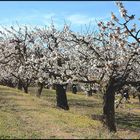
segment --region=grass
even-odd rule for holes
[[[123,108],[119,107],[116,111],[116,116],[117,128],[118,132],[114,134],[109,132],[105,129],[100,121],[92,119],[92,115],[102,115],[102,101],[101,97],[97,94],[91,97],[88,97],[81,93],[75,94],[77,95],[71,93],[67,93],[68,97],[68,102],[70,107],[70,111],[65,111],[61,109],[56,108],[56,100],[55,91],[53,90],[44,89],[41,98],[35,97],[36,88],[30,88],[30,94],[26,94],[16,89],[9,88],[4,86],[0,86],[0,139],[14,139],[18,138],[25,139],[37,139],[41,138],[50,139],[69,139],[67,138],[75,139],[79,138],[84,139],[107,139],[111,138],[113,139],[124,138],[128,139],[129,138],[133,138],[140,139],[140,106],[138,103],[138,99],[133,99],[133,103],[126,104],[125,109],[123,105]]]

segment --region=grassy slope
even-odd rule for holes
[[[75,95],[68,92],[68,98],[70,109],[71,110],[67,111],[62,110],[55,107],[55,95],[54,91],[48,90],[43,90],[43,96],[39,99],[34,96],[35,90],[34,88],[29,89],[31,94],[26,94],[14,89],[2,86],[0,86],[0,138],[53,138],[51,139],[58,138],[117,138],[140,138],[140,107],[137,99],[130,104],[126,104],[125,109],[121,108],[117,109],[116,117],[117,119],[117,124],[118,132],[115,134],[109,134],[102,125],[100,121],[91,119],[91,114],[98,114],[98,115],[102,114],[102,101],[99,96],[96,95],[92,97],[87,97],[81,94]]]

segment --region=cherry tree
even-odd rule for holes
[[[68,25],[64,25],[63,29],[61,30],[56,29],[53,24],[47,28],[35,28],[32,30],[26,27],[16,29],[12,26],[10,29],[4,28],[4,31],[1,31],[0,42],[0,68],[3,73],[0,77],[3,79],[5,78],[12,79],[13,83],[18,83],[18,88],[20,89],[24,88],[24,92],[28,92],[29,85],[33,82],[39,86],[37,96],[40,97],[43,88],[46,84],[51,85],[55,84],[56,88],[56,92],[57,106],[68,111],[69,108],[66,93],[66,88],[68,83],[78,82],[91,85],[90,86],[89,92],[92,90],[91,86],[94,84],[98,85],[99,89],[103,94],[104,105],[103,108],[103,113],[104,123],[110,131],[116,131],[115,118],[115,107],[114,109],[115,94],[124,88],[122,87],[131,85],[139,90],[140,84],[140,47],[139,45],[140,41],[139,30],[136,24],[129,24],[134,20],[135,16],[133,15],[129,16],[126,10],[121,2],[116,2],[123,20],[120,20],[111,12],[111,20],[107,22],[102,21],[98,22],[98,31],[95,35],[94,31],[83,34],[73,32]]]
[[[67,101],[66,92],[66,87],[68,83],[70,78],[71,78],[70,73],[68,73],[69,68],[68,67],[68,62],[69,60],[67,55],[66,54],[66,42],[64,41],[67,35],[66,36],[65,29],[65,25],[64,28],[62,31],[56,30],[53,24],[48,28],[42,28],[44,29],[37,28],[36,31],[37,36],[38,34],[38,39],[40,42],[40,46],[38,46],[35,48],[35,54],[37,53],[36,49],[37,51],[38,49],[38,54],[36,55],[34,55],[34,69],[36,69],[38,78],[38,81],[37,81],[40,86],[37,96],[40,96],[41,94],[42,89],[45,82],[49,85],[51,85],[55,84],[56,86],[56,92],[57,106],[67,110],[69,109]]]
[[[77,75],[75,74],[77,79],[84,78],[82,81],[86,80],[90,82],[91,80],[101,85],[101,90],[104,94],[104,104],[103,111],[104,123],[110,131],[116,131],[115,120],[115,111],[114,107],[115,93],[120,91],[124,86],[128,85],[135,86],[135,87],[139,86],[140,82],[139,76],[140,76],[139,70],[140,66],[139,60],[140,58],[139,36],[139,30],[136,30],[136,24],[132,28],[127,25],[130,21],[134,19],[134,15],[130,16],[127,15],[122,3],[118,2],[117,3],[123,16],[125,21],[124,23],[120,23],[118,18],[112,13],[111,14],[112,19],[107,22],[100,21],[98,24],[99,29],[98,34],[94,35],[90,34],[84,36],[82,35],[77,35],[71,32],[71,36],[70,40],[76,43],[74,50],[78,51],[79,55],[76,54],[79,64],[81,61],[82,65],[76,66]]]
[[[40,62],[33,65],[34,69],[36,66],[36,71],[38,71],[38,79],[40,79],[39,83],[41,84],[42,86],[45,81],[49,84],[54,84],[56,85],[57,105],[58,106],[64,109],[68,109],[66,94],[66,87],[68,83],[77,82],[92,84],[98,81],[98,82],[101,81],[102,77],[103,77],[103,73],[101,71],[101,75],[95,82],[94,77],[96,74],[94,67],[95,66],[91,67],[88,66],[98,61],[93,58],[97,58],[92,54],[91,53],[89,58],[89,56],[90,50],[85,50],[85,46],[81,46],[80,40],[81,36],[80,36],[75,33],[73,33],[67,25],[65,25],[62,31],[57,31],[53,25],[50,25],[52,26],[46,29],[36,29],[39,37],[39,40],[42,41],[41,46],[38,47],[38,50],[43,50],[44,47],[44,53],[42,52],[38,52],[41,56],[41,58],[37,56],[34,56],[35,62]],[[41,92],[41,90],[39,90],[38,96],[40,96]],[[87,45],[85,41],[84,43],[86,45]],[[87,37],[84,39],[88,39]],[[84,55],[83,57],[83,53],[85,53]],[[43,48],[41,47],[44,46]]]
[[[29,64],[29,61],[31,57],[31,47],[33,44],[33,37],[30,31],[28,31],[28,29],[26,26],[22,28],[20,27],[17,29],[13,27],[9,28],[4,28],[4,30],[5,31],[1,32],[1,36],[5,39],[4,40],[1,45],[1,64],[5,65],[5,70],[12,76],[17,79],[18,83],[18,89],[22,89],[22,87],[27,94],[28,92],[28,88],[30,84],[34,78],[35,73],[34,72]]]
[[[139,39],[138,34],[139,36],[139,29],[137,32],[136,27],[137,26],[130,27],[126,25],[130,22],[130,21],[134,19],[134,15],[128,16],[126,11],[121,2],[117,2],[117,5],[120,9],[121,15],[122,15],[124,19],[124,23],[120,23],[118,18],[112,13],[111,12],[112,18],[110,21],[106,22],[102,21],[98,23],[99,29],[99,33],[98,38],[96,35],[95,41],[96,39],[96,44],[94,43],[90,45],[89,44],[89,49],[93,51],[99,59],[98,60],[102,65],[102,70],[104,70],[105,74],[102,80],[106,84],[103,86],[104,90],[104,105],[103,109],[104,123],[106,124],[110,131],[116,131],[115,120],[115,111],[114,107],[115,93],[121,90],[125,85],[139,86],[140,82],[139,76],[140,76],[139,70],[140,66],[139,60],[140,58],[140,52]]]

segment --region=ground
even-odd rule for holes
[[[41,98],[38,98],[35,96],[36,88],[30,88],[29,93],[30,94],[26,94],[16,89],[9,88],[4,86],[0,86],[0,137],[1,139],[5,138],[9,139],[10,138],[19,138],[23,139],[30,138],[35,139],[42,138],[51,139],[60,138],[65,139],[70,138],[74,139],[78,138],[83,139],[96,139],[121,138],[126,139],[131,138],[140,139],[140,105],[137,98],[133,100],[131,97],[130,103],[125,104],[120,106],[116,111],[116,115],[117,133],[113,134],[108,132],[103,126],[100,120],[94,118],[91,116],[98,115],[102,115],[102,97],[97,94],[90,97],[85,96],[83,93],[74,94],[70,93],[67,93],[68,97],[68,102],[70,107],[70,111],[65,111],[56,107],[56,102],[55,91],[53,90],[44,89]]]

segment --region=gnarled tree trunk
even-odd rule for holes
[[[18,83],[17,87],[18,86],[17,88],[20,90],[22,90],[23,84],[22,86],[22,81],[20,80],[19,79]]]
[[[52,86],[53,91],[54,90],[56,90],[56,85],[54,83]]]
[[[23,85],[24,92],[27,93],[28,93],[28,85]]]
[[[104,95],[104,101],[103,114],[104,122],[106,126],[107,126],[111,133],[112,132],[116,132],[115,119],[115,110],[114,105],[115,95],[115,91],[113,87],[113,84],[111,83],[110,82],[109,86],[108,86],[106,91]]]
[[[65,85],[57,84],[56,85],[56,97],[57,103],[57,107],[59,107],[65,110],[69,110],[68,102],[67,99]]]
[[[138,95],[139,102],[140,104],[140,95]]]
[[[39,97],[40,97],[44,86],[44,83],[40,83],[39,81],[38,86],[38,90],[36,96]]]
[[[87,91],[87,96],[92,96],[92,90],[88,90],[90,91]]]

